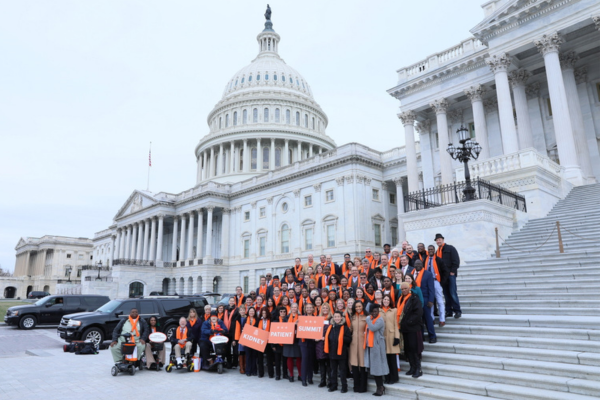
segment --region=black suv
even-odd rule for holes
[[[134,299],[130,298],[112,300],[95,311],[65,315],[60,322],[58,329],[59,336],[68,342],[76,340],[91,340],[99,344],[108,339],[112,339],[112,332],[122,318],[126,318],[132,308],[137,308],[141,317],[148,319],[152,316],[156,316],[160,327],[170,338],[178,324],[180,316],[187,317],[189,312],[190,308],[197,308],[199,316],[208,301],[203,297],[171,296],[158,296],[151,297]]]
[[[55,295],[51,296],[47,296],[30,305],[14,306],[8,309],[3,321],[9,325],[16,325],[23,329],[32,329],[38,324],[47,324],[56,325],[60,323],[62,317],[66,314],[95,310],[111,300],[107,296],[93,295]]]
[[[49,292],[39,291],[33,291],[29,293],[27,297],[29,299],[40,299],[50,295],[50,293]]]

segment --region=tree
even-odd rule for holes
[[[9,277],[13,276],[12,272],[5,270],[0,266],[0,277]]]

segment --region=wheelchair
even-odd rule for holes
[[[218,374],[223,374],[224,365],[226,362],[225,358],[224,358],[229,340],[226,336],[220,335],[216,335],[210,339],[213,349],[210,354],[209,360],[202,360],[203,363],[207,362],[203,369],[209,371],[214,371],[216,370]],[[208,363],[212,360],[212,364]]]
[[[151,367],[150,369],[158,371],[162,370],[162,365],[159,361],[159,354],[164,348],[164,343],[167,339],[167,337],[164,333],[156,332],[149,335],[149,340],[151,348],[152,355],[156,363],[156,369]],[[142,358],[142,365],[146,365],[146,357],[145,352]]]
[[[128,373],[133,376],[136,372],[136,368],[143,369],[143,364],[141,360],[141,355],[138,355],[138,358],[134,360],[128,359],[128,355],[129,356],[133,355],[136,348],[136,344],[129,342],[132,335],[129,332],[119,336],[125,338],[126,342],[121,345],[122,360],[114,365],[111,369],[111,375],[116,376],[120,373]]]
[[[171,349],[169,357],[169,364],[165,367],[165,371],[169,373],[172,372],[173,368],[177,369],[177,362],[175,352],[175,347],[177,344],[171,346]],[[191,352],[182,357],[182,370],[186,370],[190,372],[194,372],[194,364],[192,359],[193,355]]]

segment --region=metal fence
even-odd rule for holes
[[[148,266],[152,267],[156,264],[155,263],[154,261],[147,260],[125,259],[117,259],[113,260],[113,265],[122,265],[143,266]]]
[[[404,197],[405,212],[421,210],[451,204],[461,203],[465,201],[465,197],[463,191],[466,187],[466,182],[456,182],[451,184],[439,186],[410,193]],[[527,212],[525,198],[521,195],[479,178],[471,180],[471,185],[475,190],[475,199],[483,199],[502,204],[520,211]]]

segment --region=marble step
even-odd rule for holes
[[[596,221],[600,219],[600,212],[598,212],[596,208],[600,206],[595,206],[596,210],[594,213],[587,212],[583,212],[576,214],[569,213],[569,216],[563,217],[559,214],[529,221],[519,229],[520,230],[514,233],[527,233],[528,230],[536,229],[549,228],[551,231],[556,226],[556,222],[559,222],[561,226],[565,226],[569,229],[573,228],[577,228],[577,224],[581,224],[591,226],[591,221]]]
[[[600,330],[573,329],[565,328],[547,328],[503,326],[463,325],[458,325],[453,323],[454,318],[449,318],[445,327],[439,328],[436,327],[436,332],[440,332],[445,334],[472,335],[508,336],[520,338],[528,337],[537,338],[550,339],[571,340],[596,342],[600,341]]]
[[[486,266],[490,267],[492,266],[501,267],[499,266],[509,265],[513,262],[529,262],[532,264],[542,264],[549,261],[550,263],[563,261],[567,262],[569,261],[573,262],[573,254],[565,253],[540,253],[538,254],[524,254],[517,257],[510,257],[492,258],[480,260],[475,260],[467,262],[461,262],[461,265],[468,266],[477,266],[481,267]],[[600,258],[600,246],[595,246],[587,249],[578,255],[579,258],[592,259],[596,259]]]
[[[466,335],[446,333],[445,328],[436,330],[438,341],[446,343],[454,343],[482,345],[492,344],[497,345],[515,347],[522,347],[544,349],[553,349],[557,348],[557,343],[556,338],[520,337],[485,335],[470,334]],[[589,352],[600,353],[600,341],[561,339],[559,349],[580,352]]]
[[[501,246],[500,252],[502,257],[506,257],[528,255],[539,254],[540,252],[559,253],[559,248],[557,243],[548,243],[535,250],[536,246],[531,246],[531,250],[527,249],[520,249],[519,246],[513,248],[503,247]],[[583,251],[590,248],[590,244],[581,243],[575,244],[564,243],[563,246],[563,251],[568,254],[584,256]],[[495,253],[490,253],[490,257],[495,257]]]
[[[474,344],[448,343],[438,341],[436,344],[424,343],[426,352],[453,353],[467,355],[488,356],[488,357],[500,355],[504,358],[543,361],[571,364],[596,366],[600,366],[600,353],[572,351],[564,350],[501,346]]]
[[[585,286],[569,285],[550,285],[543,287],[533,288],[529,287],[526,292],[527,293],[535,294],[554,293],[571,293],[575,294],[588,293],[598,293],[598,288],[594,285],[586,287]],[[466,295],[473,295],[479,293],[485,294],[502,293],[507,293],[506,287],[501,286],[495,287],[477,287],[473,285],[466,288],[462,288],[459,282],[458,292],[459,296]]]
[[[600,333],[600,317],[588,316],[568,316],[528,315],[504,315],[482,314],[472,314],[464,313],[460,319],[453,318],[449,318],[447,322],[453,325],[488,326],[519,327],[553,328],[564,329],[581,329]]]
[[[461,304],[461,308],[464,313],[475,314],[483,314],[528,315],[562,315],[585,316],[600,316],[600,309],[596,307],[594,308],[563,308],[557,309],[541,307],[463,307]]]
[[[494,294],[461,295],[460,300],[461,304],[466,303],[471,303],[479,301],[501,301],[505,300],[509,301],[513,300],[534,301],[546,301],[550,302],[555,301],[581,301],[581,295],[574,293],[541,293],[537,294],[523,293],[498,293]],[[586,295],[586,300],[588,301],[600,303],[600,293]]]
[[[590,278],[583,280],[567,279],[566,277],[561,280],[559,275],[558,277],[550,279],[546,282],[539,280],[531,279],[531,281],[519,280],[515,278],[512,282],[508,281],[502,282],[484,282],[468,281],[464,282],[458,281],[457,285],[459,285],[463,288],[468,288],[472,286],[483,288],[487,288],[504,287],[506,291],[508,284],[511,290],[517,288],[544,288],[551,285],[556,285],[557,287],[566,286],[572,287],[576,285],[580,287],[585,286],[591,286],[596,285],[596,287],[600,287],[600,279]]]
[[[566,376],[547,375],[536,373],[518,371],[510,371],[495,369],[486,369],[473,367],[424,362],[422,365],[423,373],[429,375],[436,375],[448,377],[461,378],[467,377],[471,380],[484,381],[536,388],[590,396],[600,393],[600,382],[596,381],[588,381],[584,379],[576,379]],[[408,363],[405,368],[409,368]]]
[[[566,376],[572,378],[600,381],[600,367],[575,364],[569,364],[544,361],[524,360],[498,357],[467,355],[436,352],[423,352],[423,362],[438,364],[447,364],[468,366],[485,369],[495,369],[528,373],[532,372],[541,374],[557,376]]]
[[[578,281],[594,279],[600,279],[600,265],[595,271],[592,267],[586,270],[580,270],[575,267],[571,269],[566,269],[552,272],[544,271],[538,274],[525,275],[520,273],[519,268],[511,273],[508,271],[503,274],[498,273],[487,275],[482,275],[474,277],[459,275],[459,281],[461,285],[480,284],[511,284],[515,282],[515,275],[518,274],[520,282],[525,284],[534,283],[539,283],[558,282],[563,281],[571,283]]]
[[[565,308],[577,309],[580,308],[598,308],[598,295],[595,300],[589,299],[585,302],[582,302],[580,298],[572,300],[535,300],[531,299],[519,300],[488,300],[468,300],[463,297],[459,298],[461,307],[472,307],[503,308],[511,308],[515,307],[520,308],[533,307],[534,310],[541,308],[546,308],[553,309],[558,313]]]
[[[488,276],[491,277],[505,276],[510,273],[517,273],[521,276],[537,276],[545,274],[579,274],[600,272],[600,258],[596,259],[591,259],[585,258],[580,261],[555,262],[544,264],[534,264],[527,262],[520,263],[516,262],[511,263],[505,267],[467,264],[460,267],[459,272],[461,278],[468,278],[477,279]]]
[[[431,388],[422,386],[418,386],[418,379],[415,379],[413,384],[409,381],[405,384],[385,385],[386,391],[386,395],[390,395],[396,398],[411,400],[487,400],[500,400],[499,398],[487,396],[482,396],[461,392],[457,392],[449,390],[436,388]],[[368,386],[369,392],[374,393],[376,390],[376,386],[373,380],[370,380]]]

